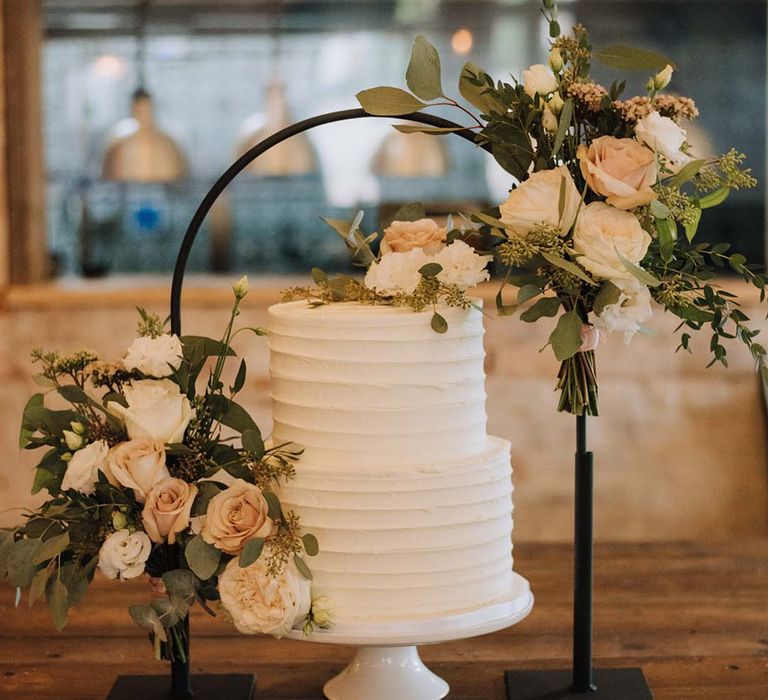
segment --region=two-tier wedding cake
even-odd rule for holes
[[[315,307],[301,301],[274,305],[269,310],[274,443],[293,442],[305,448],[294,478],[281,491],[283,505],[298,512],[305,527],[318,537],[321,552],[312,562],[314,594],[330,598],[336,623],[436,616],[473,610],[503,599],[512,586],[510,443],[486,434],[482,313],[474,309],[439,308],[448,323],[448,332],[439,335],[429,326],[430,312],[415,313],[409,308],[341,303]]]

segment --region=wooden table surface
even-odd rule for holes
[[[640,665],[658,700],[768,700],[768,540],[743,543],[691,544],[605,544],[595,547],[595,654],[598,664],[606,667]],[[152,660],[150,646],[128,617],[127,606],[149,597],[142,582],[117,584],[98,581],[82,606],[72,612],[65,632],[54,632],[44,606],[14,608],[12,590],[0,588],[0,698],[18,700],[102,700],[118,673],[164,673],[167,667]],[[537,600],[529,618],[513,628],[483,637],[422,648],[423,659],[451,684],[453,699],[503,699],[502,671],[507,668],[567,668],[570,656],[571,554],[568,545],[529,544],[516,546],[515,568],[530,580]],[[257,672],[260,698],[321,698],[323,682],[342,669],[351,656],[352,648],[238,635],[223,619],[210,619],[197,608],[193,616],[193,672]]]

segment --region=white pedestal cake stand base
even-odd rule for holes
[[[307,637],[299,630],[292,631],[287,635],[293,639],[333,644],[356,645],[358,649],[351,663],[338,675],[325,683],[324,692],[328,700],[438,700],[448,695],[449,687],[446,682],[427,668],[420,659],[416,645],[463,639],[496,631],[518,623],[528,615],[532,608],[534,600],[527,580],[518,574],[513,574],[514,578],[509,594],[503,599],[484,608],[470,612],[440,617],[377,623],[340,624],[327,631],[320,630]]]

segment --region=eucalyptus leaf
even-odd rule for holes
[[[621,296],[621,291],[616,285],[609,281],[604,282],[595,298],[593,305],[593,310],[595,314],[599,316],[607,306],[617,304]]]
[[[191,512],[192,517],[207,514],[208,505],[213,497],[219,494],[224,487],[217,482],[205,480],[197,483],[198,491]]]
[[[33,564],[40,564],[45,562],[62,553],[70,545],[70,536],[68,532],[60,535],[55,536],[43,541],[31,558]]]
[[[201,580],[207,580],[216,572],[221,558],[221,551],[204,540],[200,534],[193,537],[187,544],[184,550],[184,555],[187,563],[192,572]]]
[[[684,225],[684,228],[688,242],[692,242],[695,236],[698,229],[699,223],[701,219],[702,213],[700,208],[695,208],[692,221],[689,222]]]
[[[23,588],[29,586],[36,572],[37,567],[33,560],[41,544],[41,540],[27,538],[14,542],[11,549],[6,562],[8,577],[12,585]]]
[[[561,304],[561,300],[555,295],[550,297],[544,297],[540,299],[528,309],[521,313],[520,317],[522,321],[532,323],[543,317],[554,317],[559,311]]]
[[[554,254],[548,253],[542,253],[543,257],[551,264],[565,270],[591,285],[592,286],[596,286],[596,282],[589,277],[578,265]]]
[[[439,263],[434,262],[430,262],[422,266],[419,270],[421,276],[428,279],[437,277],[443,269]]]
[[[265,445],[260,432],[257,428],[245,430],[242,434],[242,443],[243,449],[252,453],[257,459],[261,459],[265,453]]]
[[[247,367],[245,359],[242,359],[234,382],[230,389],[231,393],[235,394],[242,390],[245,383],[247,372]]]
[[[400,116],[412,113],[420,110],[427,106],[426,104],[401,88],[382,86],[361,91],[357,93],[356,97],[362,107],[368,114],[380,116]]]
[[[653,199],[650,204],[650,212],[654,218],[659,219],[665,219],[670,217],[670,211],[667,206],[657,199]]]
[[[47,594],[48,605],[52,619],[57,631],[61,631],[65,626],[67,621],[69,608],[69,593],[65,585],[59,578],[54,577],[50,579]]]
[[[611,45],[594,53],[596,59],[608,67],[621,70],[650,70],[658,72],[668,65],[675,66],[674,62],[660,53],[624,45]]]
[[[313,280],[317,285],[327,285],[328,281],[328,276],[326,272],[319,268],[313,267],[310,273]]]
[[[730,187],[722,186],[703,196],[699,200],[699,207],[702,209],[710,208],[721,204],[728,196],[730,192]]]
[[[679,187],[694,177],[706,163],[706,160],[702,159],[696,159],[690,161],[677,172],[669,181],[669,186],[675,187]]]
[[[448,328],[448,324],[446,320],[442,315],[437,312],[434,312],[431,319],[431,327],[436,333],[443,334],[447,332]]]
[[[395,213],[391,221],[416,221],[420,219],[426,218],[426,210],[421,202],[409,202],[399,208]]]
[[[282,514],[282,509],[279,498],[274,492],[270,491],[264,490],[263,495],[268,505],[268,516],[274,521],[279,520]]]
[[[672,259],[677,236],[677,228],[673,219],[669,218],[657,218],[655,221],[655,227],[658,235],[659,243],[659,248],[662,258],[666,262],[670,262]]]
[[[477,86],[478,78],[486,74],[481,67],[470,61],[464,64],[460,76],[458,87],[462,97],[484,114],[489,115],[494,112],[498,114],[502,114],[506,112],[505,107],[494,97],[488,91],[488,86],[484,84]]]
[[[658,287],[661,283],[656,277],[644,269],[628,260],[615,247],[615,252],[618,258],[627,271],[631,273],[638,281],[650,287]]]
[[[258,537],[250,540],[246,543],[239,557],[239,566],[242,568],[246,568],[257,561],[261,555],[264,548],[265,541],[264,538]]]
[[[200,581],[198,576],[192,571],[187,569],[179,568],[163,573],[162,578],[170,597],[177,597],[188,600],[193,599]]]
[[[399,132],[404,134],[421,133],[432,135],[438,135],[462,131],[466,131],[466,127],[461,126],[457,127],[434,127],[425,125],[409,124],[403,125],[393,125],[393,128]]]
[[[558,125],[553,146],[553,153],[559,153],[570,126],[573,113],[574,102],[572,98],[567,98],[564,103],[558,120]]]
[[[30,437],[39,427],[38,423],[30,418],[30,413],[35,409],[41,409],[44,405],[44,395],[41,393],[36,393],[30,397],[25,406],[22,416],[22,421],[19,438],[19,447],[24,448],[28,443]]]
[[[313,577],[310,569],[300,556],[294,554],[294,562],[298,570],[302,575],[306,579],[312,581]]]
[[[549,337],[549,341],[553,348],[557,360],[562,362],[574,356],[579,350],[582,344],[581,330],[583,325],[583,321],[577,312],[572,310],[567,312],[560,316],[556,327]]]
[[[313,557],[317,555],[319,551],[319,544],[317,538],[312,533],[307,533],[302,536],[302,541],[307,555]]]
[[[406,73],[406,82],[413,94],[424,100],[431,101],[443,96],[441,81],[441,67],[439,54],[433,45],[422,35],[418,35],[415,39]]]
[[[67,401],[74,404],[88,404],[92,402],[92,400],[83,389],[75,385],[67,385],[58,387],[57,392]]]
[[[28,597],[28,607],[31,609],[35,603],[45,594],[47,584],[51,574],[55,569],[45,567],[37,572],[34,576],[30,585]]]
[[[543,290],[538,285],[528,284],[519,289],[517,300],[517,304],[520,305],[543,293]]]

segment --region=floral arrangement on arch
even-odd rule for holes
[[[421,35],[415,41],[406,74],[407,91],[396,87],[377,87],[357,93],[360,104],[370,115],[403,116],[434,106],[452,106],[473,121],[465,127],[440,128],[415,124],[393,126],[401,132],[436,134],[472,130],[475,142],[489,151],[514,180],[508,199],[492,210],[468,212],[441,229],[416,204],[405,207],[385,230],[377,253],[374,249],[378,234],[365,235],[359,228],[361,215],[351,222],[327,220],[349,246],[356,263],[368,269],[363,281],[345,276],[330,278],[318,269],[313,270],[316,287],[287,289],[286,299],[305,298],[316,304],[347,300],[408,306],[418,311],[440,302],[467,308],[472,302],[465,291],[489,276],[485,266],[493,259],[504,280],[495,300],[499,315],[519,314],[525,323],[547,318],[557,319],[548,341],[561,365],[558,377],[559,411],[592,415],[599,413],[595,351],[602,332],[621,332],[627,342],[652,318],[652,299],[680,319],[678,349],[690,351],[691,332],[709,328],[712,363],[727,365],[725,340],[735,338],[745,344],[757,362],[767,354],[734,296],[710,282],[720,268],[729,267],[760,290],[760,301],[765,301],[766,278],[739,253],[730,253],[728,243],[710,244],[696,239],[702,212],[723,202],[731,191],[756,186],[750,170],[743,167],[745,156],[733,149],[714,159],[698,158],[687,141],[684,122],[699,116],[693,100],[664,93],[673,76],[673,62],[658,53],[616,44],[593,52],[585,27],[576,25],[571,36],[562,36],[554,0],[544,0],[542,12],[549,24],[551,43],[547,64],[532,65],[519,80],[496,81],[473,62],[465,63],[458,82],[458,92],[477,113],[444,93],[438,51]],[[593,58],[614,69],[650,71],[645,94],[624,98],[625,81],[615,81],[608,89],[589,78]],[[438,333],[446,330],[445,321],[435,309],[431,324]],[[518,288],[514,304],[503,299],[505,286]]]
[[[222,378],[226,363],[237,359],[231,344],[238,332],[266,333],[261,328],[233,328],[248,287],[245,277],[234,285],[234,303],[223,338],[167,335],[160,318],[140,310],[139,334],[118,362],[105,362],[89,350],[67,355],[37,350],[32,357],[42,368],[37,381],[47,390],[32,396],[25,407],[20,438],[21,448],[47,450],[35,470],[33,493],[47,491],[49,498],[39,508],[27,513],[24,525],[0,531],[0,574],[20,591],[27,588],[29,605],[46,599],[56,628],[64,628],[70,606],[82,599],[97,569],[109,579],[128,580],[147,574],[157,598],[130,608],[131,617],[149,633],[157,658],[185,661],[188,647],[186,617],[195,600],[213,615],[212,604],[221,608],[241,633],[283,635],[296,626],[308,631],[331,624],[327,600],[311,600],[311,571],[303,557],[318,554],[317,538],[302,531],[298,516],[283,509],[275,488],[292,477],[302,450],[287,444],[267,447],[254,420],[234,399],[246,383],[246,362],[240,359],[232,384],[225,388]],[[69,407],[54,408],[57,399]]]

